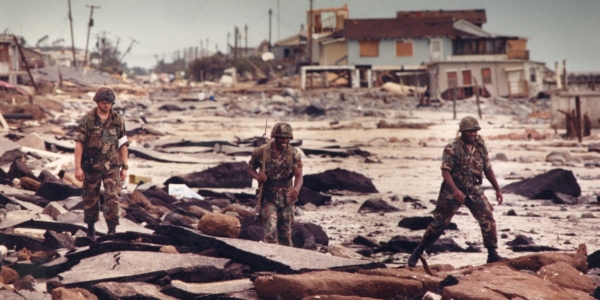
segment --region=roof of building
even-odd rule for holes
[[[479,27],[487,21],[486,17],[486,13],[484,9],[477,9],[473,10],[441,10],[431,11],[427,10],[417,11],[397,11],[397,18],[428,18],[447,17],[451,17],[456,20],[463,19],[468,21],[479,26]]]
[[[440,36],[453,36],[458,35],[453,26],[453,17],[437,17],[435,18],[404,18],[382,19],[349,19],[345,20],[345,26],[346,38],[351,39],[380,39],[411,38],[416,38]]]

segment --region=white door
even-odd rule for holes
[[[442,40],[440,39],[431,39],[430,48],[430,58],[432,62],[441,61],[442,61]]]
[[[521,70],[517,70],[519,71],[507,71],[508,82],[509,88],[509,94],[511,95],[515,95],[522,94],[526,91],[524,91],[522,82],[524,77],[523,71]]]

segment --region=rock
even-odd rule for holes
[[[127,213],[125,217],[126,218],[138,224],[145,223],[151,227],[157,226],[161,223],[160,219],[156,218],[156,217],[151,215],[144,210],[140,208],[136,207],[129,207],[124,209]],[[61,218],[62,214],[58,217]],[[182,215],[180,219],[183,219]],[[175,218],[169,219],[174,220]],[[190,226],[186,224],[185,226]]]
[[[351,296],[331,295],[312,295],[304,298],[301,300],[353,300],[378,300],[375,298],[367,297]]]
[[[5,207],[6,211],[8,212],[21,210],[21,207],[20,206],[15,204],[9,203],[10,204],[6,204]]]
[[[582,213],[581,218],[596,218],[596,216],[592,213]]]
[[[50,182],[45,182],[40,185],[40,187],[36,193],[36,195],[52,201],[63,200],[68,198],[72,196],[80,196],[82,190],[73,186],[61,182],[53,181],[48,181]]]
[[[561,165],[572,160],[572,157],[569,151],[553,151],[547,155],[545,160],[548,162],[559,162]]]
[[[262,226],[255,225],[251,225],[251,226],[242,227],[239,237],[241,239],[256,241],[262,241],[264,238],[264,230]]]
[[[394,206],[390,205],[385,201],[380,198],[373,198],[366,200],[361,206],[358,211],[360,213],[367,213],[388,212],[395,212],[400,211],[400,209]]]
[[[553,203],[560,204],[566,204],[573,205],[578,203],[578,199],[575,197],[558,192],[556,192],[553,194],[552,201]]]
[[[562,250],[554,247],[539,245],[516,245],[511,247],[512,252],[541,252],[556,251],[560,251]]]
[[[229,205],[231,205],[231,201],[228,199],[212,199],[214,200],[210,200],[209,202],[211,206],[215,206],[222,209]]]
[[[399,221],[398,226],[404,228],[412,230],[422,230],[427,228],[431,222],[433,222],[434,218],[430,216],[424,217],[406,217]],[[446,228],[445,230],[458,230],[456,223],[451,222]]]
[[[557,192],[575,197],[579,197],[581,194],[581,189],[571,170],[554,169],[531,178],[512,183],[503,187],[503,193],[512,193],[527,197],[531,199],[552,199],[555,192]]]
[[[18,144],[22,146],[40,150],[45,151],[46,151],[45,143],[43,139],[36,132],[32,132],[27,135],[16,142]]]
[[[51,202],[43,209],[42,213],[50,216],[54,219],[55,219],[60,215],[68,212],[68,211],[57,203],[55,202]]]
[[[188,283],[177,280],[173,280],[169,285],[162,288],[162,292],[171,296],[177,297],[177,299],[257,299],[257,297],[252,297],[254,285],[249,279],[238,279],[240,280],[235,280],[207,283]],[[246,294],[248,298],[241,296]]]
[[[497,161],[501,161],[505,162],[509,160],[508,159],[507,156],[503,153],[497,153],[493,158],[493,160]]]
[[[594,299],[587,294],[576,290],[565,289],[551,282],[525,273],[512,270],[506,266],[493,264],[492,266],[479,269],[475,269],[467,276],[462,277],[457,285],[448,286],[443,289],[442,296],[443,299],[454,299],[477,300],[482,299],[482,295],[486,295],[485,299]]]
[[[333,244],[328,246],[328,253],[329,253],[334,256],[345,258],[354,259],[361,259],[362,257],[363,256],[339,244]]]
[[[315,238],[311,232],[305,227],[303,223],[295,222],[292,227],[292,244],[294,247],[308,249],[316,249],[316,243]]]
[[[58,233],[48,229],[44,235],[45,240],[44,244],[50,248],[55,249],[63,248],[68,249],[72,249],[76,248],[74,241],[68,234],[64,233]]]
[[[31,252],[27,249],[25,248],[23,248],[17,253],[18,261],[25,261],[30,260],[31,256]]]
[[[20,277],[16,271],[10,268],[11,267],[2,266],[0,270],[0,277],[1,281],[5,284],[12,284],[16,281],[20,279]]]
[[[56,251],[52,250],[48,250],[46,251],[37,251],[32,253],[30,259],[32,263],[41,264],[43,264],[50,261],[55,258],[59,256],[59,255]]]
[[[209,214],[205,214],[200,220],[198,224],[198,230],[210,235],[215,236],[222,237],[237,238],[240,233],[241,225],[238,219],[234,217],[229,216],[222,214],[214,213]]]
[[[570,265],[564,262],[558,262],[553,264],[542,267],[536,274],[539,277],[545,280],[549,280],[557,285],[568,289],[579,290],[587,293],[591,293],[594,291],[595,287],[590,278],[574,268]]]
[[[423,286],[419,281],[407,279],[340,272],[328,271],[323,271],[292,275],[282,275],[264,276],[257,278],[254,283],[257,293],[260,298],[274,299],[284,296],[288,299],[301,299],[313,295],[334,295],[349,296],[370,297],[380,299],[391,299],[398,295],[409,298],[414,298],[423,294]]]
[[[442,278],[438,276],[432,276],[428,274],[423,268],[413,268],[409,269],[405,268],[401,269],[391,268],[377,268],[379,269],[365,270],[359,270],[358,273],[373,276],[382,276],[395,278],[399,278],[409,280],[416,280],[422,283],[423,287],[423,290],[432,291],[438,287],[442,281]],[[436,272],[433,264],[431,267],[434,272]]]
[[[82,288],[78,288],[68,289],[64,287],[57,287],[52,292],[52,300],[99,300],[96,296],[90,292]]]
[[[160,292],[160,286],[142,282],[102,282],[93,286],[102,299],[139,299],[162,300],[175,300],[178,298],[174,298]]]
[[[164,253],[174,254],[178,254],[179,253],[175,247],[171,245],[165,245],[160,248],[159,252]]]
[[[510,246],[525,245],[535,245],[535,242],[531,238],[524,235],[517,235],[514,240],[507,242],[506,244]]]
[[[164,223],[179,226],[190,228],[193,228],[192,224],[193,224],[192,220],[188,217],[175,213],[169,213],[164,216]]]
[[[195,205],[188,206],[187,213],[192,216],[200,219],[201,218],[206,214],[212,213],[212,211],[210,211]]]
[[[28,177],[24,177],[20,178],[20,186],[24,189],[31,191],[35,191],[34,192],[38,190],[40,186],[40,182],[37,181]]]
[[[361,174],[354,172],[338,168],[332,170],[328,170],[322,173],[307,175],[304,176],[304,182],[303,186],[316,192],[326,192],[330,190],[344,190],[365,193],[379,193],[370,179]]]
[[[578,253],[565,253],[549,252],[547,253],[538,253],[505,260],[495,263],[498,264],[507,265],[512,268],[518,270],[528,270],[536,272],[544,266],[553,264],[559,262],[565,262],[586,275],[588,271],[587,258],[584,254]]]
[[[382,247],[377,251],[379,252],[390,251],[395,253],[399,252],[410,253],[417,247],[420,242],[420,237],[408,237],[399,235],[393,237],[387,242],[384,244],[382,241]],[[453,239],[449,238],[439,238],[435,243],[424,250],[428,253],[455,252],[465,252],[465,249],[459,246]]]
[[[222,209],[223,214],[224,213],[229,212],[234,212],[238,214],[239,216],[244,217],[254,217],[256,213],[254,209],[249,209],[244,206],[243,206],[239,204],[235,203],[227,206]]]
[[[374,239],[369,237],[361,236],[359,235],[353,239],[353,243],[359,245],[363,245],[372,248],[379,248],[381,245]]]
[[[155,252],[131,251],[121,251],[104,253],[88,258],[82,259],[80,263],[76,265],[69,270],[60,274],[62,278],[61,282],[67,287],[74,286],[79,286],[92,283],[118,280],[121,281],[136,281],[135,278],[147,278],[151,276],[155,278],[161,278],[168,274],[172,277],[181,272],[187,273],[202,270],[203,276],[222,274],[225,266],[229,261],[228,259],[208,257],[199,255],[193,253],[181,254],[171,254]]]
[[[25,160],[25,154],[19,149],[19,145],[10,141],[11,140],[3,139],[1,141],[2,144],[9,144],[9,148],[12,148],[12,150],[5,151],[0,158],[0,165],[4,165],[9,164],[15,161],[16,160]],[[5,149],[4,147],[3,150]]]
[[[300,191],[296,205],[299,206],[303,206],[309,203],[318,206],[325,205],[331,203],[331,196],[321,194],[303,186]]]
[[[10,166],[9,170],[7,174],[10,179],[12,180],[16,178],[19,179],[23,177],[27,177],[32,179],[34,180],[38,180],[26,164],[20,160],[15,160]]]
[[[13,284],[15,290],[19,290],[37,291],[36,286],[37,284],[35,278],[31,275],[29,274],[24,277],[20,279],[15,281]]]
[[[49,171],[47,170],[42,170],[39,175],[38,178],[40,182],[56,181],[60,181],[61,180]]]
[[[600,268],[600,250],[598,250],[588,256],[587,257],[588,268],[591,269],[596,268]]]
[[[210,188],[250,188],[252,184],[252,177],[247,172],[248,162],[234,162],[232,163],[224,163],[212,168],[199,172],[195,172],[188,174],[169,178],[164,184],[168,186],[170,184],[185,184],[189,187]]]
[[[318,208],[313,204],[312,203],[308,203],[306,204],[302,207],[304,211],[310,211],[312,212],[317,211]]]
[[[329,238],[323,228],[319,225],[311,223],[303,223],[304,228],[308,229],[314,237],[316,243],[318,244],[327,246],[329,243]]]

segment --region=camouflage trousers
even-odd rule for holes
[[[497,248],[497,236],[496,223],[493,216],[492,208],[485,195],[481,194],[475,200],[468,196],[465,199],[465,205],[478,222],[480,227],[483,238],[484,247],[488,248],[491,247]],[[427,247],[434,243],[440,236],[462,204],[447,195],[442,194],[433,213],[434,220],[429,225],[421,241],[421,245]]]
[[[112,169],[101,171],[95,171],[91,173],[87,172],[84,173],[85,179],[84,177],[82,196],[84,204],[84,223],[94,223],[99,220],[100,202],[100,187],[102,182],[104,186],[105,196],[103,214],[106,220],[119,223],[119,204],[118,200],[121,192],[120,175],[120,170],[117,168],[110,168]]]
[[[263,241],[267,243],[278,243],[281,245],[292,246],[291,235],[293,222],[294,222],[294,203],[288,203],[287,198],[283,192],[283,191],[276,192],[266,188],[264,190],[265,194],[262,202],[260,214],[265,236]]]

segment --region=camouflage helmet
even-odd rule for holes
[[[93,101],[96,102],[100,101],[109,103],[114,104],[116,98],[115,94],[113,90],[107,87],[100,87],[97,91],[94,96]]]
[[[461,120],[459,126],[459,132],[461,132],[471,130],[481,130],[481,128],[479,125],[478,120],[471,116],[467,116],[462,119]]]
[[[270,138],[281,137],[293,139],[293,134],[291,125],[287,123],[278,123],[273,126],[273,127]]]

